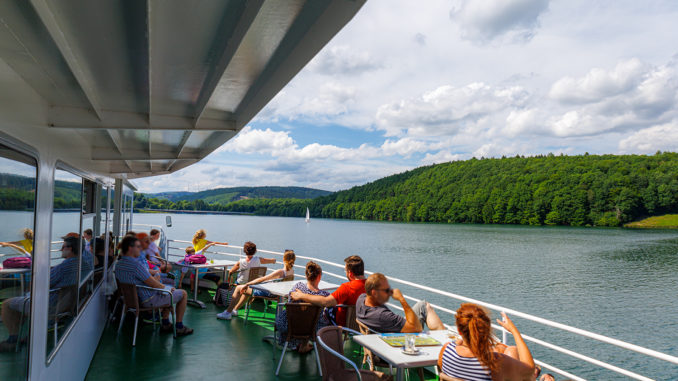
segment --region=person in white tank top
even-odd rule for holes
[[[295,257],[293,250],[287,250],[283,258],[285,268],[277,270],[266,276],[254,280],[248,283],[244,283],[249,279],[249,269],[257,267],[266,264],[272,264],[277,263],[275,259],[262,258],[256,255],[256,245],[249,241],[244,244],[243,249],[247,257],[239,260],[229,271],[229,280],[231,274],[240,270],[237,281],[240,284],[235,289],[229,305],[222,313],[217,314],[218,319],[230,320],[233,315],[237,316],[237,311],[249,298],[254,293],[255,296],[269,296],[260,291],[249,289],[249,285],[286,277],[293,273],[293,268]]]

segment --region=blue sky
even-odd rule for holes
[[[477,0],[435,1],[369,0],[362,10],[238,135],[199,163],[170,175],[135,180],[141,191],[200,190],[226,186],[296,185],[332,190],[344,189],[427,164],[479,157],[511,155],[606,153],[649,153],[678,150],[678,13],[677,1],[621,1]]]

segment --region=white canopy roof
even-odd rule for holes
[[[45,102],[44,123],[38,123],[41,138],[58,141],[74,139],[89,145],[87,161],[99,172],[129,178],[169,173],[199,161],[232,137],[251,120],[358,11],[365,0],[203,0],[9,0],[0,2],[0,70],[3,96],[8,97],[11,92],[21,93],[13,83],[19,78]],[[10,111],[0,109],[1,122],[5,122]],[[3,131],[12,134],[12,129],[3,127]]]

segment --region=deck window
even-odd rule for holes
[[[0,145],[0,303],[2,307],[2,316],[0,326],[0,380],[26,380],[29,353],[28,342],[30,323],[31,300],[28,296],[32,277],[32,260],[24,259],[26,267],[15,268],[10,262],[17,261],[17,258],[32,258],[35,214],[36,176],[36,161],[32,158]]]
[[[52,254],[50,258],[51,269],[49,310],[50,316],[48,320],[47,355],[49,359],[66,335],[72,322],[84,308],[103,278],[105,258],[111,250],[108,244],[106,222],[108,203],[108,189],[101,184],[79,176],[62,167],[55,170],[54,208],[52,216]]]

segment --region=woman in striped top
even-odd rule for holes
[[[456,323],[457,329],[462,339],[455,342],[451,342],[444,345],[439,356],[438,364],[444,374],[448,376],[463,380],[491,380],[495,381],[510,380],[535,380],[534,373],[534,361],[528,348],[518,330],[510,319],[502,312],[503,320],[496,321],[515,337],[516,347],[502,353],[498,351],[500,347],[492,335],[491,321],[485,310],[479,306],[471,303],[464,303],[456,312]]]

